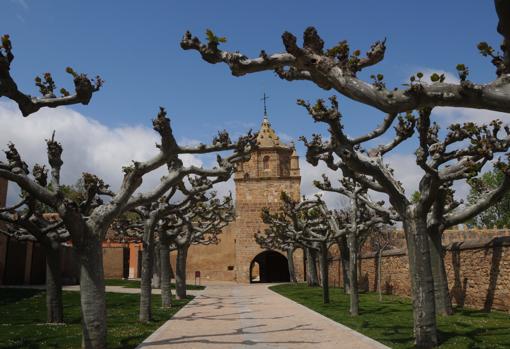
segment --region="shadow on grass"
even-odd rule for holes
[[[409,299],[396,296],[385,296],[382,302],[378,301],[377,293],[366,293],[360,295],[360,317],[351,317],[348,312],[349,304],[348,296],[338,289],[331,289],[331,304],[322,304],[321,288],[310,288],[303,284],[295,285],[285,284],[269,287],[274,291],[314,310],[329,318],[368,336],[393,348],[413,348],[413,327],[412,306]],[[497,312],[487,313],[483,311],[461,308],[457,308],[454,315],[449,317],[438,317],[438,332],[440,343],[439,348],[457,349],[486,348],[510,348],[510,318],[507,313]]]
[[[48,349],[79,348],[81,343],[81,327],[80,298],[78,292],[63,292],[65,324],[56,325],[46,324],[46,315],[45,294],[43,290],[23,289],[0,289],[0,298],[2,302],[0,308],[0,349]],[[108,348],[121,349],[134,348],[192,299],[180,300],[173,300],[173,307],[169,309],[161,309],[161,297],[154,295],[152,300],[154,321],[142,324],[138,322],[139,295],[132,294],[106,293],[108,337]]]
[[[30,298],[34,296],[39,294],[44,293],[44,290],[38,289],[21,289],[9,288],[5,288],[1,290],[0,306],[2,306],[18,302],[27,298]]]

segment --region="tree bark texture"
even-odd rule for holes
[[[152,288],[155,289],[160,289],[161,287],[161,270],[160,253],[154,253],[153,271],[152,282]],[[155,251],[159,251],[159,242],[154,246]]]
[[[413,312],[415,343],[417,348],[430,348],[437,345],[437,334],[434,291],[434,285],[432,276],[426,219],[426,215],[417,214],[415,207],[409,207],[403,218],[403,227],[406,235],[410,272],[412,298],[414,311]]]
[[[350,289],[349,268],[349,263],[350,259],[346,236],[345,235],[340,237],[339,244],[340,255],[341,261],[342,276],[343,282],[343,289],[346,294],[350,293]]]
[[[160,243],[160,250],[161,282],[161,286],[162,308],[170,308],[172,305],[171,282],[171,271],[170,262],[169,249],[168,245],[164,243]]]
[[[350,290],[350,309],[349,311],[351,316],[359,316],[359,299],[358,276],[358,271],[357,264],[358,266],[357,249],[357,239],[355,233],[350,233],[347,237],[347,243],[349,250],[349,270]]]
[[[297,283],[297,281],[295,273],[295,269],[294,265],[293,254],[295,249],[293,248],[288,248],[287,251],[287,257],[289,273],[290,281],[294,283]]]
[[[45,246],[41,244],[45,251],[46,259],[46,295],[47,317],[47,323],[63,323],[64,321],[62,295],[62,282],[60,266],[60,248],[59,244],[54,244],[57,246]]]
[[[382,264],[382,254],[383,250],[381,249],[380,249],[377,254],[377,289],[379,300],[380,301],[382,301],[382,284],[381,286],[382,278],[382,272],[381,274],[382,268],[381,270]]]
[[[322,288],[323,298],[323,303],[327,305],[330,301],[329,288],[328,262],[328,251],[326,243],[321,243],[320,250],[319,262],[321,273]]]
[[[154,251],[154,236],[151,232],[143,242],[141,275],[140,306],[139,321],[144,322],[148,322],[152,320],[152,279],[153,273]]]
[[[107,332],[106,319],[106,307],[102,247],[102,240],[96,237],[102,235],[88,234],[87,239],[84,239],[76,249],[77,254],[80,264],[80,294],[83,336],[82,341],[82,347],[86,349],[102,349],[106,348],[106,336]]]
[[[175,277],[176,285],[176,299],[186,299],[186,264],[187,260],[188,246],[187,246],[177,248],[176,274],[176,279]]]
[[[447,275],[444,262],[444,253],[441,238],[442,234],[437,227],[436,229],[431,230],[429,229],[430,255],[431,263],[431,269],[433,278],[434,286],[435,304],[436,314],[446,316],[453,315],[453,309],[449,292]]]
[[[310,248],[306,248],[307,258],[307,282],[308,286],[313,287],[319,286],[318,276],[316,264],[315,252],[311,249]]]

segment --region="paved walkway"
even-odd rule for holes
[[[137,347],[143,349],[188,348],[223,348],[349,348],[360,349],[389,348],[381,344],[269,290],[265,284],[251,285],[229,284],[214,285],[210,284],[199,297],[197,297]]]

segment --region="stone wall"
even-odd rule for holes
[[[299,198],[300,183],[299,178],[275,178],[262,180],[254,179],[249,179],[241,181],[236,181],[236,211],[238,215],[235,222],[236,236],[236,278],[238,282],[249,282],[250,263],[260,253],[264,251],[256,242],[254,236],[258,231],[263,232],[266,226],[262,221],[261,216],[262,208],[267,207],[273,211],[279,210],[281,204],[280,197],[281,192],[285,191],[294,198]],[[295,259],[295,265],[302,264],[302,255],[296,254]],[[302,273],[300,277],[302,280]]]
[[[201,277],[201,281],[208,280],[235,281],[235,239],[233,229],[234,224],[232,223],[223,229],[219,236],[220,242],[216,245],[193,245],[188,249],[187,274],[188,283],[194,283],[195,272],[199,270]],[[177,252],[171,252],[171,259],[172,267],[175,267],[175,260]]]
[[[109,247],[103,246],[103,253],[104,275],[105,279],[121,279],[125,277],[125,264],[124,254],[126,253],[124,247]]]
[[[449,288],[454,304],[463,305],[474,308],[487,310],[494,309],[510,311],[510,238],[507,231],[491,230],[476,230],[474,231],[451,231],[445,235],[445,241],[451,241],[458,239],[476,239],[482,236],[493,236],[499,233],[506,236],[492,237],[482,239],[457,242],[451,242],[445,246],[446,252],[445,260],[449,283]],[[407,254],[405,249],[396,249],[383,252],[381,271],[383,293],[410,296],[410,286]],[[377,260],[374,253],[363,255],[360,265],[360,287],[372,291],[376,291],[377,285]],[[335,274],[335,270],[340,268],[338,258],[334,257],[332,261],[332,270],[329,275]]]

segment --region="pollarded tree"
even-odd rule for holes
[[[166,244],[168,253],[168,244],[163,237],[156,233],[162,230],[157,228],[165,217],[179,212],[183,210],[188,210],[199,203],[207,200],[205,194],[214,184],[228,179],[229,175],[223,175],[211,180],[205,176],[194,178],[189,176],[173,187],[163,196],[159,200],[140,207],[136,207],[131,211],[139,217],[129,221],[117,222],[116,227],[120,235],[125,234],[135,238],[143,244],[141,267],[141,283],[139,321],[144,322],[152,321],[152,293],[155,261],[158,256],[163,264],[164,271],[162,271],[163,276],[162,293],[163,307],[171,307],[171,296],[169,274],[169,266],[164,259],[168,260],[169,254],[164,255],[161,243]],[[186,188],[186,181],[190,183],[191,189]],[[155,253],[156,247],[158,251]]]
[[[306,249],[318,252],[324,303],[329,303],[330,300],[329,295],[328,251],[330,246],[344,231],[338,226],[335,218],[327,209],[324,202],[318,197],[314,200],[304,200],[300,202],[295,201],[286,193],[282,191],[281,196],[282,205],[279,212],[271,213],[266,207],[262,212],[262,221],[270,227],[266,231],[265,239],[275,239],[302,246]],[[307,257],[310,258],[310,252]]]
[[[233,221],[235,216],[233,201],[231,196],[225,196],[222,201],[216,197],[216,193],[212,192],[207,196],[198,200],[191,200],[189,205],[185,205],[178,209],[172,214],[162,219],[162,225],[159,229],[161,234],[160,243],[169,247],[169,250],[177,250],[175,274],[176,294],[177,299],[182,299],[186,298],[186,266],[189,247],[192,245],[209,245],[219,243],[218,235],[221,234],[223,228]]]
[[[60,264],[61,243],[70,241],[70,235],[68,231],[62,228],[63,224],[61,220],[52,221],[44,212],[44,208],[28,194],[25,194],[20,202],[10,207],[0,209],[0,221],[5,223],[3,229],[0,225],[0,232],[11,238],[21,241],[29,241],[38,242],[43,249],[46,261],[46,297],[47,319],[47,323],[63,323],[64,319],[62,297],[62,282]],[[47,187],[45,171],[43,167],[35,166],[35,171],[41,171],[41,175],[38,177],[40,185]]]
[[[327,176],[323,175],[322,181],[314,181],[314,185],[321,190],[338,193],[348,198],[350,202],[349,207],[343,210],[335,211],[336,218],[338,222],[338,226],[342,227],[342,234],[337,236],[337,242],[342,236],[346,236],[349,259],[348,268],[350,303],[350,313],[353,317],[359,315],[358,261],[361,248],[368,237],[378,233],[384,225],[391,223],[392,218],[395,219],[395,213],[391,212],[387,209],[383,208],[381,203],[373,202],[368,195],[367,191],[367,187],[361,185],[354,180],[345,177],[340,180],[341,185],[337,187],[333,187]]]
[[[264,71],[274,71],[283,79],[288,81],[301,80],[310,81],[325,90],[333,89],[347,97],[390,114],[437,106],[465,107],[510,112],[510,83],[508,75],[510,71],[510,0],[494,0],[499,21],[497,29],[502,36],[501,53],[497,52],[488,44],[484,42],[477,44],[481,54],[490,58],[496,69],[497,78],[489,84],[476,84],[467,80],[468,70],[463,64],[458,65],[461,83],[449,83],[439,74],[433,75],[434,84],[412,84],[408,89],[389,89],[385,86],[382,75],[374,75],[371,82],[366,82],[357,77],[358,73],[379,63],[384,59],[386,48],[385,40],[375,42],[362,58],[360,49],[351,52],[348,43],[345,39],[329,49],[325,49],[324,42],[313,27],[306,28],[303,37],[303,47],[298,47],[296,38],[292,33],[284,32],[282,38],[286,53],[268,54],[262,50],[258,58],[249,58],[238,51],[230,52],[219,49],[220,40],[214,35],[208,35],[208,44],[203,44],[188,31],[181,40],[181,47],[186,50],[197,50],[204,60],[211,64],[224,63],[228,65],[233,75],[238,76]]]
[[[510,183],[510,179],[496,190],[490,193],[473,205],[445,215],[441,213],[429,215],[432,210],[441,206],[443,188],[450,186],[454,181],[475,177],[485,164],[492,159],[495,153],[508,151],[510,145],[509,128],[502,129],[501,122],[495,121],[488,125],[478,126],[472,123],[451,125],[442,141],[439,136],[439,126],[430,122],[430,109],[422,109],[416,117],[410,113],[398,119],[395,138],[388,143],[366,149],[361,144],[384,134],[395,117],[389,115],[381,126],[368,134],[354,139],[347,136],[342,129],[341,117],[336,99],[331,97],[331,107],[327,108],[321,100],[314,107],[302,101],[298,102],[306,107],[315,120],[328,123],[333,140],[324,143],[318,135],[310,143],[304,140],[308,148],[307,159],[315,164],[321,159],[327,162],[329,167],[341,169],[345,175],[351,177],[371,189],[387,194],[390,202],[402,221],[407,241],[415,315],[415,330],[418,346],[429,346],[437,344],[433,274],[431,268],[431,263],[441,255],[442,249],[440,238],[430,228],[434,218],[441,217],[441,224],[446,227],[459,223],[481,212],[497,200],[504,192]],[[394,172],[384,161],[383,156],[415,133],[415,129],[418,136],[419,146],[416,152],[417,164],[423,169],[424,174],[420,181],[419,198],[415,203],[405,195],[404,189],[395,177]],[[498,167],[507,168],[506,164],[498,162]],[[427,242],[429,238],[436,240],[437,244]],[[333,153],[339,157],[339,161],[334,160]]]
[[[199,175],[222,176],[232,173],[235,162],[246,160],[255,141],[254,135],[242,136],[235,144],[231,142],[228,134],[224,133],[214,139],[211,145],[202,144],[192,147],[180,146],[175,139],[165,111],[162,107],[153,123],[154,129],[161,135],[161,143],[157,146],[160,152],[154,157],[144,162],[135,162],[131,165],[124,167],[124,177],[118,192],[113,194],[100,179],[91,175],[85,175],[84,182],[86,193],[86,199],[82,205],[78,205],[74,202],[65,198],[60,189],[60,172],[63,162],[61,158],[62,148],[55,140],[48,141],[48,161],[51,169],[52,187],[47,188],[39,184],[40,173],[35,172],[30,176],[26,165],[13,146],[7,153],[7,162],[0,162],[0,176],[16,184],[35,199],[48,206],[58,213],[71,236],[73,247],[80,265],[81,306],[83,330],[83,348],[106,348],[106,316],[105,293],[102,253],[102,242],[109,227],[116,218],[132,209],[155,201],[188,175],[192,174]],[[179,154],[195,154],[216,152],[233,149],[234,153],[226,158],[218,157],[218,167],[208,169],[183,165],[182,161],[178,158]],[[168,172],[151,192],[134,194],[141,184],[145,175],[165,165],[168,167]],[[98,198],[103,195],[111,196],[109,201],[103,201]]]
[[[430,85],[422,80],[423,73],[412,77],[408,88],[401,90],[387,90],[382,75],[374,75],[372,84],[363,81],[356,76],[359,71],[376,64],[384,58],[385,42],[376,42],[363,58],[357,49],[350,54],[349,46],[345,40],[325,51],[324,42],[313,27],[305,30],[303,46],[299,47],[295,36],[287,32],[282,37],[286,53],[269,55],[262,51],[259,58],[250,59],[238,52],[226,52],[218,49],[219,41],[210,39],[207,45],[187,32],[181,43],[181,48],[198,50],[205,61],[212,63],[226,63],[236,76],[267,70],[275,70],[281,78],[288,80],[310,80],[323,89],[333,89],[348,97],[389,113],[381,125],[365,135],[352,139],[343,132],[336,100],[332,100],[333,107],[328,109],[321,103],[313,107],[307,106],[316,121],[328,123],[333,141],[325,143],[317,136],[309,145],[308,160],[315,165],[321,159],[342,170],[345,176],[352,177],[373,190],[386,193],[390,202],[401,218],[406,233],[414,309],[414,330],[417,347],[429,347],[437,345],[437,333],[435,313],[434,288],[431,267],[427,215],[436,199],[439,187],[448,181],[463,179],[477,173],[481,165],[491,159],[493,151],[503,151],[505,141],[490,135],[487,148],[482,140],[475,140],[476,146],[471,146],[468,152],[446,150],[440,146],[458,146],[462,141],[477,137],[477,133],[485,136],[484,132],[477,132],[472,125],[452,125],[448,138],[441,142],[435,142],[434,129],[431,134],[425,125],[430,125],[430,112],[433,107],[438,106],[481,108],[499,111],[510,111],[510,11],[509,0],[495,0],[496,10],[499,18],[498,31],[503,37],[502,54],[497,53],[487,42],[477,45],[483,56],[490,56],[496,68],[497,79],[488,84],[476,84],[468,80],[469,69],[460,63],[457,67],[460,83],[445,83],[444,75],[432,74]],[[420,182],[420,200],[412,204],[390,169],[383,163],[382,156],[413,135],[417,120],[409,113],[415,109],[420,111],[419,124],[420,145],[417,156],[417,163],[424,169],[425,174]],[[365,153],[360,150],[361,144],[374,139],[386,132],[401,112],[407,113],[409,119],[401,118],[397,127],[397,135],[390,143],[373,148],[371,152]],[[482,210],[492,203],[494,195],[488,195],[473,207],[455,216],[465,218],[474,212]],[[333,152],[340,158],[341,164],[334,164]],[[481,156],[473,154],[481,149]],[[436,162],[438,153],[441,158]],[[493,124],[493,129],[500,127]]]
[[[69,67],[66,68],[66,72],[73,76],[75,93],[71,94],[64,88],[60,89],[61,97],[55,94],[56,85],[50,73],[45,73],[42,78],[38,76],[35,79],[35,83],[43,97],[34,97],[20,91],[10,73],[10,68],[14,58],[11,41],[9,35],[4,35],[1,37],[0,56],[0,97],[4,96],[16,102],[23,116],[27,116],[37,111],[43,107],[49,107],[54,108],[59,106],[77,104],[81,103],[85,105],[89,103],[94,92],[98,91],[103,84],[103,80],[98,76],[94,79],[88,78],[86,74],[79,74]]]

